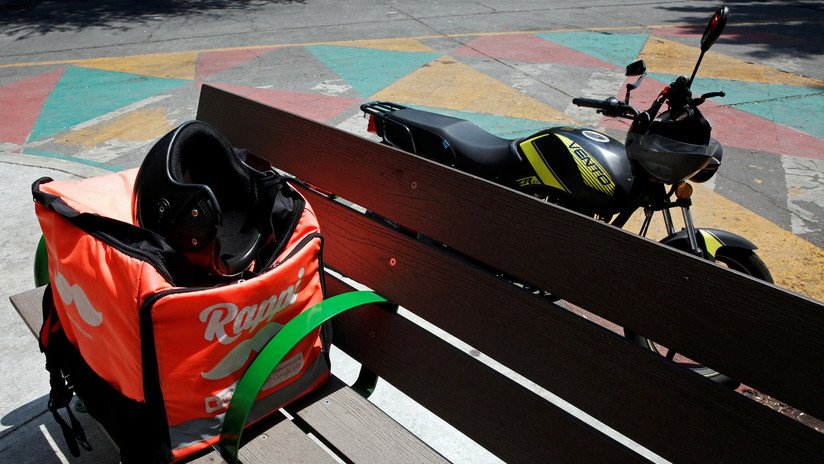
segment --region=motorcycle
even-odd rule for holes
[[[710,137],[711,127],[698,108],[709,98],[723,97],[725,92],[713,92],[694,97],[690,89],[704,55],[721,35],[729,15],[729,9],[723,6],[710,18],[700,42],[700,55],[690,78],[681,76],[664,88],[648,109],[642,112],[630,105],[631,92],[640,86],[646,75],[646,63],[637,60],[626,67],[626,76],[638,77],[634,83],[627,83],[624,101],[614,97],[603,99],[573,98],[573,104],[594,109],[606,116],[632,120],[625,143],[594,129],[577,127],[551,127],[528,137],[512,140],[498,137],[465,120],[384,101],[369,102],[360,106],[369,120],[369,131],[381,137],[382,143],[457,169],[623,228],[635,211],[642,209],[645,214],[639,235],[647,236],[654,213],[661,212],[668,235],[659,242],[772,283],[769,269],[755,252],[757,247],[747,239],[727,231],[695,227],[690,210],[693,189],[688,180],[698,183],[711,179],[722,162],[722,145]],[[628,329],[624,329],[625,337],[676,362],[682,363],[704,376],[720,383],[738,385],[735,381],[712,369],[695,363]],[[674,207],[681,210],[684,228],[676,231],[671,211]]]

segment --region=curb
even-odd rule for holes
[[[36,156],[24,154],[16,154],[0,153],[0,164],[6,164],[32,167],[36,167],[58,171],[81,178],[87,178],[105,174],[110,174],[111,171],[96,167],[61,159]]]

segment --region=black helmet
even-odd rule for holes
[[[252,168],[239,157],[244,153],[234,149],[225,138],[206,122],[191,121],[183,124],[159,140],[151,149],[139,169],[135,183],[134,210],[138,225],[159,234],[193,266],[192,270],[220,278],[237,276],[250,266],[266,234],[271,234],[269,218],[272,211],[272,202],[261,199],[258,191],[260,180],[267,175]]]
[[[626,148],[628,157],[636,161],[653,176],[667,183],[674,183],[688,178],[703,168],[712,160],[715,147],[709,147],[711,127],[697,108],[692,108],[689,113],[684,113],[675,119],[671,118],[669,112],[664,112],[655,120],[647,124],[634,123],[627,135]]]

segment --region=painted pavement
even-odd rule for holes
[[[0,147],[6,152],[64,159],[113,170],[137,166],[153,142],[181,122],[194,117],[199,87],[205,82],[365,136],[366,122],[357,108],[360,103],[378,98],[463,117],[502,137],[524,137],[548,125],[579,124],[599,127],[619,135],[627,126],[571,104],[572,96],[623,96],[623,66],[636,59],[645,59],[650,75],[633,97],[634,105],[644,107],[678,74],[689,74],[698,54],[697,44],[701,32],[686,26],[498,33],[246,47],[142,55],[0,65]],[[696,188],[694,215],[698,225],[732,230],[754,241],[778,284],[824,301],[824,123],[824,82],[715,52],[708,52],[694,86],[696,92],[724,90],[728,95],[701,107],[714,126],[713,135],[725,144],[725,163],[716,179]],[[720,42],[734,43],[741,34]]]

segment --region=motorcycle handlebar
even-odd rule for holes
[[[571,100],[576,106],[594,108],[598,109],[601,113],[607,116],[633,118],[638,115],[638,111],[626,103],[621,101],[614,97],[610,97],[606,99],[602,100],[588,98],[578,97]]]
[[[607,100],[600,100],[588,98],[579,97],[572,100],[573,104],[580,107],[586,107],[600,109],[605,107],[604,103]]]

